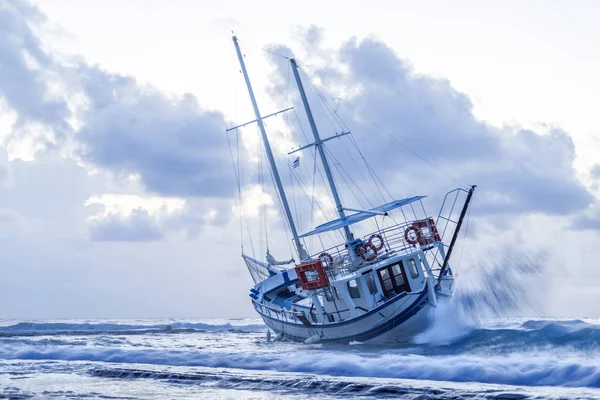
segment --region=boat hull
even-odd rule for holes
[[[424,291],[413,293],[403,293],[391,299],[374,309],[359,316],[341,322],[328,324],[315,324],[309,327],[299,322],[282,321],[273,315],[264,314],[259,312],[265,323],[277,334],[282,333],[284,337],[290,340],[303,342],[318,335],[319,342],[342,343],[359,342],[369,344],[400,344],[410,342],[414,336],[424,331],[430,326],[433,307],[429,301],[427,287]]]

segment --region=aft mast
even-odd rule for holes
[[[292,58],[290,61],[294,75],[305,109],[315,141],[314,144],[318,151],[329,183],[339,216],[342,220],[346,218],[343,206],[326,156],[323,146],[323,142],[321,139],[310,108],[304,89],[298,70],[297,62]],[[353,240],[353,236],[348,226],[347,225],[343,227],[347,242],[351,242]]]
[[[267,156],[275,182],[277,190],[283,206],[286,217],[292,233],[293,238],[300,260],[308,258],[308,255],[304,249],[299,239],[298,234],[284,189],[275,161],[266,132],[262,118],[260,114],[244,61],[238,42],[237,37],[233,35],[233,40],[242,71],[256,118],[260,131]]]

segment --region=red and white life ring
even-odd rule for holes
[[[360,248],[360,255],[362,259],[369,262],[374,260],[377,256],[377,248],[369,241],[370,242],[365,242]],[[370,249],[372,254],[369,256],[366,255],[366,249]]]
[[[404,235],[405,239],[409,244],[414,245],[421,242],[421,232],[420,228],[414,225],[410,225],[405,231]],[[415,237],[413,238],[409,236],[409,232],[413,231],[415,235]]]
[[[377,246],[375,246],[377,251],[380,251],[384,246],[384,242],[383,237],[379,234],[374,234],[369,238],[368,242],[372,244],[373,244],[373,239],[378,239],[379,241],[379,245]]]

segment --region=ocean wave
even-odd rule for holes
[[[47,348],[31,347],[26,348],[7,345],[0,348],[0,359],[84,361],[221,368],[309,373],[336,376],[396,378],[442,381],[469,382],[533,386],[600,387],[600,362],[597,358],[589,359],[558,358],[554,356],[531,353],[513,354],[504,356],[494,355],[473,355],[427,356],[412,354],[334,352],[323,348],[316,349],[297,347],[293,351],[277,353],[182,351],[174,351],[150,349],[138,350],[115,348],[108,349],[64,347]]]
[[[147,334],[150,333],[177,333],[196,332],[219,331],[242,332],[258,332],[267,330],[264,324],[233,324],[229,323],[217,324],[212,324],[195,322],[178,322],[154,324],[134,324],[112,323],[91,323],[85,322],[81,323],[63,322],[19,322],[14,324],[4,326],[0,326],[0,337],[25,336],[66,335],[85,335],[108,334],[114,333],[121,335]]]
[[[534,349],[574,350],[600,352],[600,326],[586,323],[582,321],[527,321],[522,324],[522,329],[499,329],[479,328],[467,327],[459,334],[455,333],[445,334],[439,329],[435,331],[440,337],[433,339],[431,333],[417,341],[418,346],[414,349],[420,354],[446,354],[479,353],[493,352],[499,354],[527,351]]]
[[[159,371],[143,369],[115,368],[98,367],[90,371],[91,376],[115,379],[145,379],[166,380],[170,382],[209,384],[222,388],[233,388],[237,390],[267,390],[271,393],[289,391],[295,393],[299,391],[309,393],[313,396],[321,394],[368,397],[394,397],[427,399],[433,398],[472,399],[487,399],[522,400],[534,397],[528,394],[519,393],[501,388],[484,388],[478,387],[475,391],[468,388],[449,388],[433,387],[427,384],[416,385],[408,383],[403,384],[398,382],[390,383],[382,379],[357,381],[331,377],[325,378],[312,375],[256,375],[241,373],[236,373],[230,370],[226,372],[210,372],[196,371],[192,373],[184,373],[177,371]]]

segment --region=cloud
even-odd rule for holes
[[[33,161],[12,160],[8,163],[13,177],[7,186],[0,186],[0,273],[4,278],[0,282],[0,314],[5,318],[23,319],[34,318],[100,318],[105,317],[194,318],[218,315],[227,316],[251,315],[252,309],[247,300],[247,288],[251,281],[239,256],[237,230],[228,224],[205,222],[210,229],[199,230],[187,240],[180,240],[179,233],[187,234],[184,214],[174,214],[172,218],[181,218],[181,226],[171,227],[171,219],[142,210],[132,212],[133,219],[114,216],[91,231],[88,218],[98,211],[96,203],[86,207],[86,200],[106,191],[105,180],[100,172],[90,174],[74,160],[39,153]],[[224,274],[228,276],[229,298],[208,311],[203,305],[223,295],[222,287],[214,285]],[[199,203],[197,211],[207,213],[222,202],[218,199],[210,199],[203,207]],[[199,216],[192,224],[203,223]],[[185,214],[192,215],[194,211],[185,209]],[[90,240],[93,233],[96,240]]]
[[[228,227],[232,220],[232,208],[233,204],[232,200],[207,198],[188,198],[181,207],[171,209],[164,203],[158,207],[150,207],[142,201],[137,202],[141,206],[128,210],[124,207],[114,208],[107,207],[98,201],[88,202],[88,209],[95,214],[89,221],[89,234],[92,241],[108,241],[140,242],[164,240],[168,237],[178,238],[182,237],[186,240],[193,241],[209,230],[219,227]],[[128,206],[137,204],[129,202]]]
[[[412,154],[419,154],[445,173],[465,182],[478,184],[477,210],[480,215],[536,213],[537,212],[562,215],[579,212],[595,200],[576,175],[573,166],[575,151],[571,137],[561,129],[549,127],[547,132],[536,132],[515,126],[497,128],[476,119],[473,113],[473,106],[468,96],[454,89],[449,80],[416,74],[407,62],[400,59],[386,44],[374,39],[350,39],[340,49],[327,51],[321,48],[318,31],[309,30],[306,47],[312,50],[301,65],[317,82],[325,100],[342,96],[339,113],[352,130],[354,138],[367,159],[397,197],[417,193],[430,193],[449,186],[450,180]],[[343,146],[329,141],[327,147],[341,152],[343,161],[350,165],[349,158],[343,156]],[[290,53],[283,46],[274,46],[278,53]],[[283,80],[286,76],[280,65],[278,69]],[[355,170],[352,175],[358,178],[360,174]],[[313,95],[313,104],[320,101]],[[314,105],[313,110],[318,112],[320,107]]]
[[[50,55],[46,53],[38,36],[32,27],[41,25],[45,18],[36,7],[30,5],[26,2],[17,0],[12,1],[2,0],[0,4],[0,96],[17,114],[17,124],[22,126],[27,123],[36,122],[53,127],[55,135],[62,135],[69,129],[66,119],[71,115],[66,101],[51,90],[50,82],[56,78],[60,72]]]
[[[35,218],[65,227],[71,224],[78,224],[87,217],[87,213],[83,205],[89,197],[97,194],[103,190],[102,180],[99,175],[89,176],[87,170],[74,160],[61,157],[56,155],[39,153],[37,159],[32,161],[25,161],[18,159],[12,160],[9,164],[11,175],[11,182],[0,189],[0,208],[12,209],[27,218]]]
[[[146,210],[140,209],[135,209],[130,216],[125,218],[118,214],[112,214],[90,227],[90,237],[92,241],[129,241],[133,242],[140,241],[154,241],[164,239],[164,234],[154,219]]]
[[[82,145],[80,155],[86,162],[121,174],[137,174],[148,191],[167,196],[186,196],[229,197],[235,187],[225,135],[225,119],[221,113],[202,109],[194,96],[188,94],[178,97],[168,97],[155,88],[141,86],[132,78],[108,73],[96,67],[80,66],[79,70],[85,93],[89,99],[90,104],[83,117],[83,125],[75,137]]]
[[[37,35],[45,16],[23,1],[0,2],[0,97],[18,117],[12,135],[39,135],[38,125],[70,140],[56,143],[65,158],[40,150],[32,161],[11,160],[0,151],[0,272],[5,278],[0,283],[0,314],[10,317],[150,317],[207,316],[210,312],[229,316],[251,313],[246,291],[250,282],[238,254],[239,227],[232,215],[235,186],[226,140],[224,115],[201,107],[204,94],[171,96],[152,86],[142,85],[133,77],[107,71],[76,58],[68,66],[47,51]],[[315,78],[327,98],[342,97],[338,111],[351,127],[357,144],[396,197],[447,190],[454,183],[413,156],[402,144],[421,154],[447,173],[480,186],[474,203],[478,216],[495,217],[506,224],[480,222],[476,239],[486,240],[491,248],[502,238],[505,246],[529,240],[529,226],[540,227],[539,218],[529,221],[527,214],[543,214],[545,236],[535,235],[539,248],[561,233],[571,215],[593,200],[573,172],[574,146],[567,132],[554,128],[539,133],[517,127],[495,128],[475,119],[469,97],[455,90],[448,80],[419,75],[384,44],[375,40],[349,40],[341,49],[325,49],[320,29],[309,30],[304,46],[313,55],[302,59],[301,66]],[[100,210],[84,206],[88,200],[108,193],[152,197],[174,196],[186,205],[171,213],[153,212],[134,203],[132,213],[111,213],[90,223],[90,215]],[[267,218],[245,215],[245,229],[264,233],[255,235],[256,257],[263,256],[267,224],[271,250],[277,258],[288,258],[290,241],[281,229],[282,221],[276,200],[266,206]],[[344,188],[345,200],[372,186],[369,171],[350,168],[350,176],[358,185]],[[342,163],[353,164],[340,141],[329,141],[327,147]],[[298,205],[303,230],[318,219],[311,207]],[[570,245],[578,255],[579,233],[570,228]],[[228,278],[227,300],[217,283],[225,274]],[[598,239],[590,234],[581,249],[593,248]],[[294,173],[312,169],[309,156]],[[331,127],[320,124],[324,138],[333,132]],[[203,306],[215,299],[221,299],[212,311]],[[259,208],[264,202],[249,201],[246,208]],[[319,186],[315,192],[320,199],[327,191]],[[254,255],[252,242],[245,250]],[[286,65],[281,78],[288,80]]]
[[[600,180],[600,164],[596,164],[591,170],[592,179],[593,178],[597,180]]]
[[[7,185],[10,181],[11,177],[10,164],[8,160],[8,153],[4,147],[0,146],[0,187]]]
[[[0,96],[16,114],[20,129],[13,129],[10,139],[25,135],[33,135],[49,143],[43,128],[23,129],[26,124],[41,124],[51,128],[54,139],[64,139],[67,134],[78,144],[79,156],[87,163],[116,173],[137,175],[148,191],[167,196],[201,196],[218,197],[229,196],[235,187],[226,141],[224,116],[220,112],[203,109],[193,95],[167,96],[155,88],[138,84],[134,78],[107,72],[96,66],[90,66],[80,59],[74,58],[67,64],[62,64],[46,52],[36,30],[40,30],[45,17],[35,8],[22,1],[3,2],[0,7]],[[81,128],[74,132],[71,128],[72,117]],[[76,108],[75,114],[71,113],[69,106]]]

